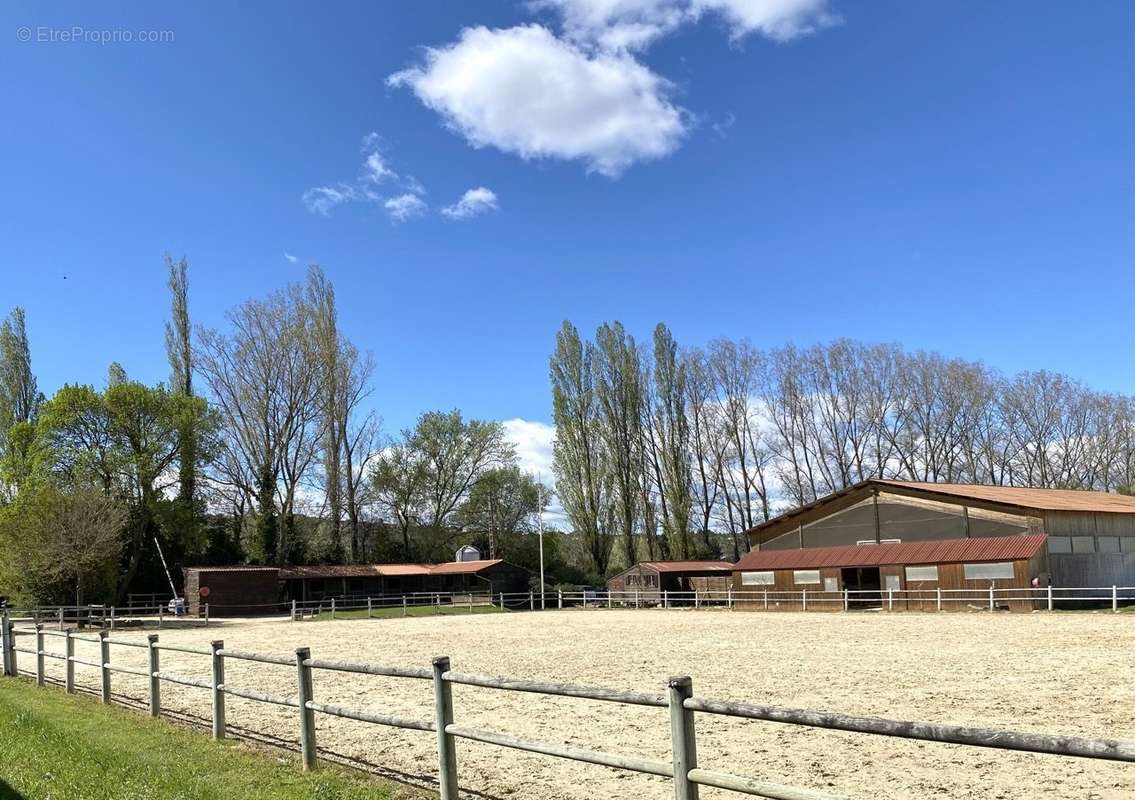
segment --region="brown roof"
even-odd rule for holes
[[[963,484],[952,484],[888,480],[876,480],[872,483],[913,489],[958,497],[1012,505],[1038,510],[1118,513],[1135,514],[1135,497],[1105,492],[1080,490],[1035,488]]]
[[[492,559],[486,560],[452,562],[431,566],[429,574],[434,575],[459,574],[474,574],[496,565],[504,563],[503,559]]]
[[[641,564],[649,567],[661,573],[668,573],[702,571],[712,571],[731,572],[734,566],[730,563],[718,560],[680,560],[678,561],[662,561],[640,562]]]
[[[820,568],[921,564],[1008,561],[1031,558],[1044,546],[1047,538],[1044,534],[958,539],[903,543],[852,545],[785,550],[771,550],[751,551],[737,563],[735,570],[815,569]]]
[[[195,566],[182,568],[185,570],[193,570],[199,572],[238,572],[245,571],[249,572],[258,571],[278,571],[279,567],[255,565],[218,565],[216,566]]]
[[[500,559],[460,562],[450,562],[437,565],[421,564],[332,565],[294,566],[280,569],[281,577],[286,579],[323,578],[389,577],[443,575],[460,574],[475,574],[504,561]]]

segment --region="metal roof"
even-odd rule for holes
[[[734,570],[818,569],[823,568],[974,562],[1009,561],[1032,558],[1045,544],[1047,536],[1043,534],[943,540],[920,542],[852,545],[785,550],[755,550],[747,554],[737,564]]]
[[[1006,504],[1037,510],[1135,514],[1135,497],[1106,492],[1064,489],[1052,489],[966,484],[951,484],[890,480],[875,480],[874,483],[949,495],[954,497]]]
[[[1135,514],[1135,497],[1107,492],[1080,490],[942,483],[878,479],[868,479],[784,512],[747,530],[746,535],[751,535],[785,522],[799,515],[818,509],[831,502],[872,488],[884,491],[889,488],[909,491],[944,502],[956,501],[962,506],[966,500],[996,504],[1028,511],[1063,511],[1089,513],[1114,513]]]
[[[730,563],[718,560],[680,560],[678,561],[660,561],[640,562],[641,566],[646,566],[660,573],[691,572],[698,571],[712,571],[731,572],[734,566]]]
[[[430,567],[429,574],[434,575],[457,574],[474,574],[496,565],[504,563],[503,559],[490,559],[485,560],[454,562],[450,562]]]

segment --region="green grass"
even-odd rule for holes
[[[314,773],[302,773],[296,757],[276,757],[253,747],[230,742],[216,743],[202,734],[119,707],[103,706],[88,696],[70,696],[55,688],[38,688],[23,679],[0,678],[0,800],[260,800],[385,800],[410,796],[366,775],[327,765]]]
[[[406,616],[417,617],[424,617],[450,615],[462,615],[503,613],[499,607],[493,606],[474,606],[471,612],[467,606],[458,605],[454,606],[411,606],[406,609]],[[404,614],[402,606],[390,608],[373,607],[372,617],[376,619],[402,617]],[[337,610],[335,614],[335,620],[362,619],[369,618],[366,608],[361,609]],[[325,607],[323,611],[316,619],[321,620],[331,620],[331,613],[329,607]]]

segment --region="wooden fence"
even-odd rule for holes
[[[404,667],[314,658],[306,646],[289,655],[263,654],[225,647],[223,640],[213,641],[208,648],[160,643],[158,634],[149,634],[145,642],[112,637],[107,629],[95,635],[48,629],[38,623],[34,629],[18,628],[6,616],[0,619],[0,643],[4,676],[20,675],[19,654],[35,658],[34,678],[40,687],[46,683],[46,659],[64,661],[66,691],[75,692],[75,665],[99,670],[101,702],[110,704],[113,672],[147,677],[149,714],[156,717],[161,714],[161,688],[163,681],[209,691],[212,703],[212,736],[219,740],[226,736],[225,699],[229,696],[295,709],[303,769],[316,768],[316,714],[429,733],[436,735],[439,791],[442,800],[458,800],[459,782],[457,740],[462,739],[671,779],[675,800],[697,800],[702,785],[775,800],[836,800],[841,796],[698,768],[696,713],[970,746],[1135,763],[1135,741],[1061,736],[894,720],[695,697],[690,676],[670,678],[665,693],[657,694],[457,672],[447,657],[435,658],[429,667]],[[521,738],[511,734],[461,725],[455,720],[452,692],[459,685],[669,709],[671,760],[662,761]],[[434,719],[414,719],[318,702],[314,675],[321,670],[416,680],[432,684]],[[229,685],[225,678],[226,659],[293,667],[296,671],[296,695],[270,694]],[[207,658],[211,669],[207,680],[161,670],[162,650],[194,654]],[[112,646],[145,650],[147,657],[145,669],[112,661]],[[75,656],[76,643],[97,644],[97,659]],[[44,649],[46,636],[65,638],[64,654]],[[32,638],[35,647],[19,646],[19,637]]]

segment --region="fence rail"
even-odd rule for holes
[[[460,739],[671,779],[676,800],[697,800],[700,785],[776,800],[835,800],[842,796],[698,768],[696,714],[704,714],[968,746],[1135,763],[1135,741],[1064,736],[897,720],[694,697],[691,677],[670,678],[665,695],[453,671],[449,658],[435,658],[429,668],[385,665],[312,658],[309,647],[298,647],[291,656],[226,648],[222,640],[213,641],[208,648],[159,643],[158,634],[149,634],[145,643],[111,638],[106,628],[95,637],[48,630],[40,623],[33,629],[18,627],[5,614],[0,620],[0,646],[4,676],[33,675],[39,686],[46,684],[46,658],[59,659],[66,663],[65,690],[76,692],[74,665],[98,669],[102,703],[111,703],[112,673],[119,672],[149,678],[149,712],[153,717],[161,714],[161,683],[166,682],[210,691],[212,703],[212,736],[218,740],[226,737],[225,700],[227,696],[296,709],[303,768],[316,768],[316,714],[435,734],[437,739],[438,779],[441,800],[457,800],[459,783],[456,740]],[[509,733],[463,726],[454,719],[452,688],[461,685],[669,709],[671,758],[669,762],[517,737]],[[434,719],[414,719],[316,701],[314,673],[323,670],[429,681],[434,691]],[[297,694],[293,696],[256,691],[226,683],[225,659],[295,668]],[[161,670],[160,654],[163,649],[207,657],[212,670],[207,681]],[[144,669],[113,663],[111,645],[146,649],[148,666]],[[75,657],[76,642],[98,645],[98,660]],[[45,649],[45,638],[53,635],[65,638],[65,656]],[[18,653],[35,657],[35,673],[20,668]],[[21,637],[34,637],[34,648],[17,644]]]

